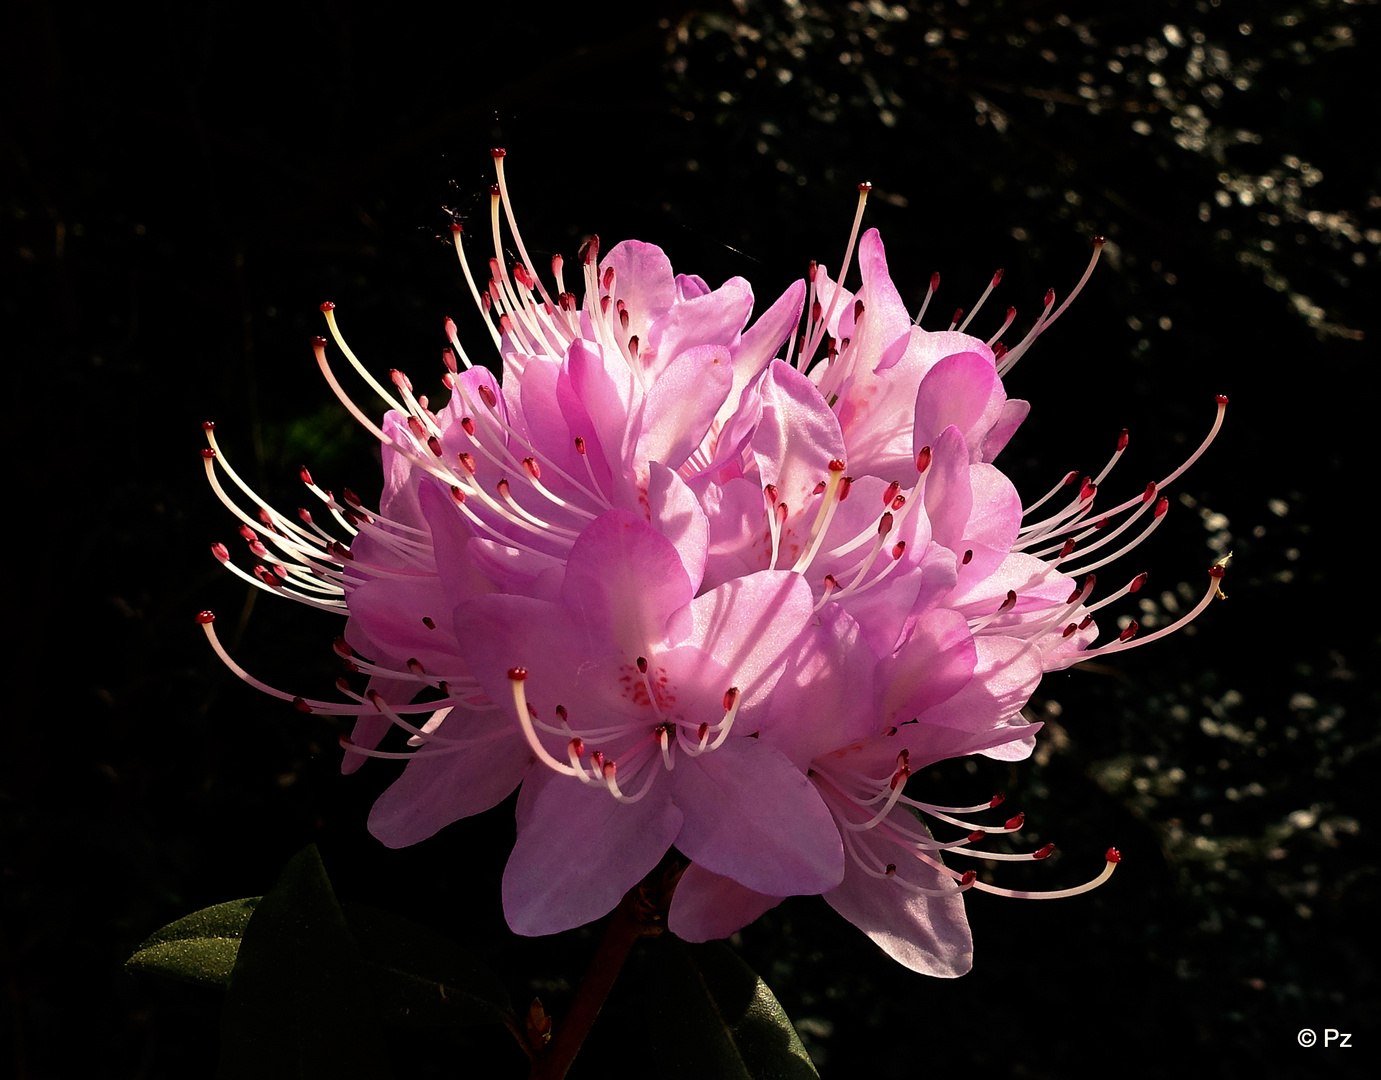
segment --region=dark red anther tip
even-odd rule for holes
[[[506,149],[499,147],[495,147],[490,150],[491,158],[497,160],[506,157]]]
[[[463,232],[463,227],[459,221],[451,220],[450,229],[454,236],[460,236]]]
[[[215,621],[215,616],[213,612],[209,610],[202,610],[196,617],[197,623],[203,625],[209,624]]]
[[[1114,847],[1110,847],[1105,854],[1105,860],[1110,863],[1117,864],[1122,861],[1122,857],[1119,851]]]
[[[1120,433],[1117,442],[1117,449],[1119,452],[1125,450],[1129,442],[1129,429],[1123,428]]]
[[[319,304],[319,309],[323,312],[329,312],[334,310],[336,306],[332,301],[326,301]]]
[[[845,468],[845,462],[839,459],[832,459],[829,463],[828,467],[833,472],[842,472]]]
[[[1009,350],[1005,343],[998,341],[992,347],[995,360],[1000,360],[1006,355]]]
[[[639,672],[645,674],[648,670],[648,660],[644,657],[640,656],[637,657],[635,662]]]
[[[353,747],[355,744],[349,736],[343,734],[338,736],[339,745],[343,748]]]
[[[931,291],[937,290],[939,286],[941,277],[940,273],[938,271],[932,273],[929,287]]]
[[[1024,812],[1020,812],[1009,819],[1004,824],[1005,829],[1013,831],[1019,830],[1024,824],[1025,817]]]
[[[520,666],[516,666],[507,670],[507,677],[511,680],[517,682],[525,681],[528,677],[528,673],[526,668]]]
[[[999,792],[993,796],[988,804],[989,808],[994,808],[1002,804],[1005,800],[1005,793]]]
[[[1078,628],[1076,623],[1069,623],[1062,633],[1062,637],[1067,638],[1072,636],[1076,632]]]
[[[203,421],[201,425],[202,429],[207,432],[213,431],[215,427],[215,423],[212,421]]]
[[[1230,400],[1224,395],[1216,395],[1215,398],[1216,403],[1220,406],[1226,406]]]
[[[499,187],[496,183],[490,185],[489,189],[492,199],[498,199],[501,193]]]
[[[723,707],[726,712],[733,708],[738,699],[740,692],[739,687],[730,687],[724,694],[722,700]]]
[[[973,843],[977,842],[985,838],[986,834],[984,830],[975,830],[966,838],[968,842]]]
[[[891,531],[894,521],[893,515],[889,512],[885,512],[880,518],[878,528],[878,533],[879,537],[884,537]]]
[[[1098,235],[1093,238],[1093,245],[1100,248],[1106,244],[1106,238],[1100,235]]]
[[[430,616],[424,616],[422,619],[423,624],[430,630],[436,630],[436,623]]]
[[[1134,593],[1140,590],[1145,584],[1149,576],[1147,572],[1142,572],[1133,579],[1129,586],[1129,592]]]
[[[1223,566],[1216,564],[1210,567],[1209,572],[1210,577],[1216,580],[1220,580],[1225,576],[1226,570]]]
[[[994,274],[991,283],[994,288],[1000,283],[1003,275],[1003,269],[998,269]]]
[[[920,450],[917,456],[916,465],[918,472],[924,472],[929,468],[932,461],[933,455],[931,447],[927,445]]]
[[[217,542],[212,545],[211,549],[214,557],[219,561],[223,563],[229,561],[229,551],[223,543]]]
[[[961,565],[968,565],[971,561],[973,557],[973,549],[967,549],[964,554],[961,560]]]
[[[295,696],[292,702],[294,708],[301,712],[311,714],[313,710],[301,696]]]
[[[956,308],[952,317],[952,323],[958,324],[963,318],[965,311],[961,308]]]
[[[1168,498],[1162,496],[1157,503],[1153,511],[1153,516],[1158,518],[1164,515],[1168,510]]]
[[[1126,628],[1121,631],[1118,638],[1119,642],[1125,642],[1131,640],[1139,630],[1139,623],[1134,620],[1128,624]]]
[[[1044,298],[1044,306],[1048,308],[1054,304],[1056,295],[1053,288],[1048,288]]]
[[[216,455],[215,450],[209,447],[201,449],[200,454],[204,459],[209,460],[215,459]]]
[[[870,192],[873,186],[871,182],[867,181],[863,181],[858,184],[858,190],[863,193]]]
[[[977,879],[977,873],[973,870],[967,870],[962,876],[960,880],[960,884],[962,888],[968,888],[972,886]]]
[[[311,339],[311,343],[314,350],[324,350],[327,344],[327,339],[319,335],[314,335]]]
[[[582,455],[587,455],[586,443],[583,437],[577,436],[574,440],[575,450]]]
[[[1044,860],[1054,853],[1056,846],[1052,843],[1048,843],[1033,853],[1032,858],[1037,861]]]
[[[824,493],[827,487],[826,482],[822,480],[818,482],[814,489],[812,490],[812,494],[817,496]]]
[[[899,541],[892,547],[892,556],[894,560],[900,560],[906,549],[906,541]]]

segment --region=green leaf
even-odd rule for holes
[[[146,939],[126,963],[127,970],[149,973],[189,983],[225,988],[229,980],[244,931],[260,898],[252,897],[214,905],[188,915],[164,927]]]
[[[275,887],[261,899],[246,926],[228,986],[221,1020],[222,1050],[217,1076],[219,1080],[372,1080],[391,1076],[374,1010],[363,978],[359,952],[315,847],[308,846],[290,861]]]
[[[460,944],[406,918],[360,904],[346,903],[344,909],[364,962],[363,971],[383,1022],[438,1031],[452,1031],[480,1024],[501,1023],[517,1032],[517,1024],[506,988],[496,975],[478,963]]]
[[[650,1002],[655,1059],[662,1075],[669,1078],[714,1076],[720,1080],[818,1080],[818,1075],[791,1022],[763,980],[721,941],[691,946],[665,933],[659,941]]]

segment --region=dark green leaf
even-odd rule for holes
[[[818,1075],[788,1017],[764,982],[722,941],[690,946],[665,933],[659,942],[653,992],[649,995],[657,1064],[664,1077],[713,1077],[722,1080],[818,1080]]]
[[[252,897],[215,905],[188,915],[164,927],[146,939],[126,963],[126,969],[154,974],[186,982],[223,988],[229,981],[244,930],[260,898]]]
[[[261,899],[246,927],[227,990],[222,1016],[222,1051],[217,1080],[378,1080],[391,1075],[370,998],[362,976],[359,952],[315,847],[309,845],[289,862],[276,886]]]
[[[363,905],[346,902],[344,909],[364,962],[364,973],[383,1022],[441,1031],[489,1023],[502,1023],[516,1031],[516,1022],[507,991],[497,976],[481,965],[458,943],[406,918]]]

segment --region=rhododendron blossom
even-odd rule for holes
[[[940,760],[977,754],[1012,761],[1030,755],[1038,729],[1022,712],[1044,673],[1160,638],[1192,619],[1217,595],[1222,566],[1212,567],[1203,600],[1177,622],[1139,639],[1133,622],[1101,643],[1096,614],[1143,585],[1144,572],[1097,599],[1095,572],[1135,548],[1165,517],[1164,487],[1200,456],[1221,426],[1225,399],[1205,440],[1177,470],[1106,509],[1100,491],[1128,446],[1125,431],[1105,467],[1089,478],[1072,472],[1027,506],[993,461],[1030,409],[1008,395],[1002,378],[1067,308],[1098,260],[1057,308],[1053,292],[1016,346],[1001,344],[1015,311],[985,341],[967,332],[978,308],[937,332],[920,328],[939,275],[914,319],[894,286],[878,232],[860,233],[865,184],[838,279],[817,263],[754,319],[755,293],[740,277],[713,289],[699,277],[675,274],[660,248],[629,240],[601,257],[595,237],[579,253],[580,296],[567,288],[563,260],[552,259],[550,288],[527,257],[496,150],[488,276],[476,277],[456,225],[456,252],[498,352],[501,377],[473,364],[447,319],[443,406],[435,407],[397,370],[388,389],[348,349],[330,303],[322,307],[339,351],[390,408],[379,425],[340,386],[321,338],[315,356],[331,389],[383,446],[384,486],[377,510],[301,478],[325,512],[282,515],[262,501],[229,466],[208,423],[207,477],[239,519],[255,565],[243,571],[217,543],[215,556],[253,585],[350,617],[335,650],[365,685],[339,679],[340,701],[311,700],[258,683],[220,648],[209,612],[199,618],[220,655],[243,678],[303,710],[354,718],[343,744],[347,772],[371,757],[407,763],[370,813],[369,829],[391,847],[412,844],[519,791],[516,842],[503,879],[504,913],[520,934],[554,933],[604,915],[674,847],[688,862],[671,904],[670,928],[693,941],[731,934],[788,895],[818,894],[904,965],[933,975],[961,975],[972,963],[963,892],[1059,898],[1105,881],[1120,857],[1109,848],[1102,873],[1074,887],[1015,892],[950,862],[1043,860],[1054,847],[1012,853],[991,842],[1022,828],[1021,814],[998,821],[999,795],[962,808],[933,805],[907,778]],[[521,261],[507,262],[500,232],[505,219]],[[861,286],[843,286],[856,251]],[[255,505],[241,510],[221,476]]]

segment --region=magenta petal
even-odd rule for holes
[[[972,968],[972,938],[964,911],[962,896],[952,878],[899,850],[895,849],[897,878],[925,889],[956,890],[949,897],[913,894],[896,881],[871,877],[850,858],[842,885],[824,895],[826,900],[837,912],[867,934],[888,955],[911,970],[936,977],[953,978],[964,974]]]
[[[978,653],[965,618],[950,609],[935,609],[920,618],[912,628],[908,639],[895,654],[879,662],[877,676],[882,692],[882,718],[885,724],[893,724],[909,719],[954,696],[973,678]]]
[[[653,869],[674,842],[682,824],[682,810],[668,801],[653,798],[629,805],[617,802],[603,786],[587,786],[575,779],[562,777],[547,782],[532,804],[504,872],[502,890],[504,911],[509,925],[516,933],[531,936],[555,933],[582,925],[609,913],[627,891]]]
[[[398,848],[422,841],[453,821],[482,812],[498,804],[516,788],[534,759],[516,727],[510,728],[508,719],[497,712],[483,715],[483,726],[490,729],[462,750],[438,753],[421,750],[412,757],[402,775],[377,800],[368,818],[368,830],[387,847]],[[443,722],[437,734],[459,738],[466,729],[459,723]],[[473,727],[476,717],[458,716],[453,709],[448,720],[469,721]]]
[[[726,877],[711,872],[694,863],[685,870],[678,882],[669,913],[667,927],[684,941],[699,942],[727,937],[757,919],[760,915],[779,904],[784,898],[755,892]]]
[[[819,893],[838,883],[843,875],[843,848],[832,816],[809,779],[782,754],[758,740],[738,738],[694,759],[683,759],[664,780],[675,780],[674,801],[686,815],[675,844],[694,862],[711,871],[727,876],[752,890],[778,896]]]
[[[1006,396],[991,359],[978,353],[966,352],[946,357],[934,365],[921,382],[915,402],[913,445],[920,446],[932,443],[947,426],[954,425],[963,433],[972,453],[978,451],[989,431],[1002,415]]]

